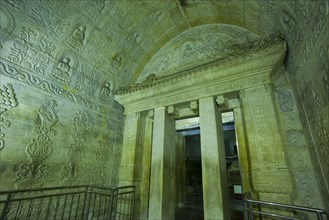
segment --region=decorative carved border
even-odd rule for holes
[[[18,81],[34,87],[43,91],[50,93],[54,95],[59,96],[72,102],[74,102],[99,112],[104,112],[103,109],[110,111],[114,118],[118,119],[118,120],[122,119],[121,114],[117,112],[110,109],[110,106],[118,107],[115,102],[114,102],[108,106],[104,106],[94,102],[88,99],[73,93],[53,83],[47,81],[38,76],[37,76],[32,73],[22,70],[15,64],[11,64],[11,62],[0,57],[0,74],[2,74]]]

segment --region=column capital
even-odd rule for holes
[[[218,105],[220,109],[225,109],[229,107],[228,103],[228,99],[222,95],[218,96],[217,95],[216,102]]]

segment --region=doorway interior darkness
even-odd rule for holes
[[[198,117],[176,120],[176,127],[177,135],[180,136],[183,141],[183,149],[182,156],[185,157],[181,160],[183,164],[179,165],[180,169],[177,174],[183,177],[178,179],[183,183],[177,183],[176,191],[181,191],[182,199],[181,204],[178,200],[176,211],[176,219],[180,219],[193,216],[198,218],[203,217],[203,205],[202,182],[201,148],[199,118]],[[235,129],[233,111],[228,112],[222,113],[223,137],[224,137],[226,165],[229,191],[230,197],[230,201],[231,219],[243,219],[242,183],[239,162]]]

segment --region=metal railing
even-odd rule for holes
[[[290,205],[270,202],[254,200],[251,199],[250,193],[246,194],[244,198],[245,206],[245,219],[282,219],[297,220],[308,219],[329,220],[329,214],[325,211],[321,209],[310,208],[306,207]]]
[[[133,210],[135,199],[135,187],[131,186],[115,188],[111,188],[91,186],[68,186],[64,187],[53,187],[38,189],[17,190],[5,191],[0,192],[0,220],[37,219],[35,220],[44,219],[84,219],[82,220],[91,219],[129,219],[129,220],[133,219]]]

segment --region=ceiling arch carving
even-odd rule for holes
[[[141,74],[137,80],[137,84],[143,81],[150,75],[153,75],[157,77],[162,77],[181,70],[216,60],[220,60],[239,55],[239,48],[241,48],[241,54],[242,52],[242,45],[245,45],[260,39],[258,35],[246,29],[237,26],[222,24],[206,24],[189,29],[173,38],[168,43],[158,50],[146,65]]]

